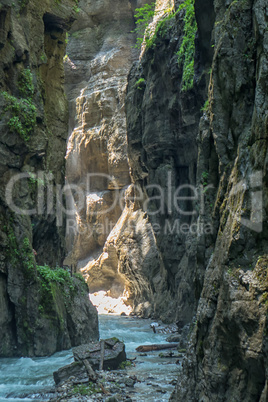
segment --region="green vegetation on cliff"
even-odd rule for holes
[[[136,47],[140,48],[144,40],[147,48],[152,48],[155,46],[157,38],[162,38],[166,35],[169,21],[175,18],[180,11],[185,10],[185,14],[183,18],[184,23],[183,32],[183,38],[178,52],[177,53],[179,67],[182,67],[182,91],[187,91],[193,87],[194,71],[195,39],[197,29],[197,25],[195,15],[195,0],[185,0],[175,12],[173,8],[157,11],[155,11],[155,3],[147,4],[140,8],[137,8],[135,16],[136,20],[136,27],[134,31],[137,34]],[[148,32],[148,28],[156,13],[164,13],[157,23],[153,33]]]
[[[154,47],[156,42],[157,37],[163,37],[166,31],[166,24],[170,19],[174,18],[177,13],[173,8],[169,8],[164,10],[160,10],[156,11],[155,8],[155,2],[150,4],[146,4],[142,7],[135,10],[136,12],[135,16],[136,20],[136,27],[134,31],[137,35],[136,46],[134,47],[140,48],[144,40],[147,48]],[[161,18],[157,23],[153,34],[150,34],[148,31],[149,24],[152,22],[153,18],[156,14],[161,14],[159,13],[163,14]]]
[[[34,92],[34,86],[32,80],[32,74],[30,69],[25,69],[19,74],[18,82],[19,98],[11,95],[5,91],[1,93],[5,101],[5,105],[3,109],[4,113],[8,114],[11,116],[7,124],[11,132],[16,132],[25,142],[29,141],[31,135],[33,131],[36,124],[36,108],[32,100]]]
[[[59,291],[63,296],[63,300],[66,308],[68,308],[71,301],[75,295],[79,292],[85,295],[88,293],[88,289],[84,279],[80,276],[75,275],[75,277],[72,277],[69,272],[62,268],[58,267],[52,269],[47,265],[42,266],[37,266],[37,274],[40,281],[41,287],[41,298],[39,308],[40,313],[50,313],[54,305],[58,310],[57,303],[59,304]]]
[[[137,35],[137,38],[135,47],[140,48],[142,44],[144,39],[144,35],[146,35],[146,32],[149,25],[151,23],[154,16],[155,2],[154,2],[150,4],[146,4],[142,7],[135,10],[136,14],[134,16],[136,19],[136,27],[134,31]]]
[[[32,278],[35,274],[35,261],[33,251],[29,239],[26,235],[23,239],[19,245],[13,228],[14,223],[11,217],[8,222],[3,227],[3,231],[6,233],[7,239],[6,245],[7,255],[9,262],[12,266],[20,267],[22,270],[26,278]]]
[[[178,65],[183,67],[182,84],[182,91],[187,91],[193,87],[194,69],[195,42],[195,37],[197,30],[197,25],[195,15],[195,10],[194,6],[195,0],[186,0],[180,5],[179,10],[185,9],[184,24],[184,30],[183,40],[180,47],[179,51],[177,52],[178,58]]]
[[[42,287],[46,292],[51,293],[51,285],[53,282],[61,285],[62,284],[67,284],[71,292],[75,289],[73,283],[70,273],[62,268],[58,267],[54,269],[52,269],[47,265],[43,265],[45,266],[37,266],[37,271],[42,281]]]
[[[152,36],[145,38],[147,48],[150,48],[155,46],[157,38],[164,38],[167,32],[168,26],[168,22],[173,19],[174,19],[177,14],[179,10],[178,9],[175,13],[173,9],[167,9],[163,11],[165,12],[164,17],[163,17],[158,21],[154,32]]]

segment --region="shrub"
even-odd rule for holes
[[[136,27],[134,31],[137,35],[137,38],[135,47],[140,48],[143,42],[144,38],[144,34],[146,34],[146,31],[154,16],[155,2],[154,2],[150,4],[146,4],[142,7],[135,10],[136,15],[135,13],[134,17],[136,18]]]
[[[185,9],[184,24],[184,34],[182,43],[178,52],[177,51],[178,59],[178,65],[183,67],[182,84],[182,91],[187,91],[193,87],[194,69],[195,43],[195,37],[197,29],[197,25],[195,17],[195,11],[194,6],[195,0],[185,0],[179,7],[178,11]]]
[[[206,112],[208,112],[209,108],[209,100],[206,100],[203,107],[202,106],[201,111]]]
[[[145,4],[144,7],[138,8],[134,11],[136,11],[135,17],[136,19],[136,27],[134,31],[138,35],[135,47],[140,48],[144,40],[148,49],[154,46],[157,36],[163,37],[166,32],[167,21],[175,17],[177,13],[174,13],[172,8],[164,10],[159,10],[158,13],[164,13],[164,15],[157,24],[154,33],[150,36],[147,30],[148,26],[152,21],[154,16],[157,12],[155,10],[155,2],[149,4]]]
[[[33,103],[32,100],[34,92],[34,86],[32,80],[32,74],[29,69],[25,69],[20,75],[18,79],[18,86],[20,98],[11,95],[6,92],[2,92],[2,96],[4,97],[5,103],[3,110],[6,113],[10,112],[11,116],[7,124],[11,132],[16,132],[25,142],[29,141],[31,133],[32,133],[36,124],[36,108]]]
[[[143,88],[144,86],[145,88],[145,80],[144,78],[140,78],[140,79],[136,81],[135,86],[137,89],[142,90]]]

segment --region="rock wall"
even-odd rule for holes
[[[150,300],[151,306],[147,311],[167,320],[176,320],[180,328],[192,319],[189,348],[172,400],[202,401],[267,400],[267,302],[267,87],[267,9],[263,1],[195,1],[195,14],[198,28],[195,39],[194,82],[193,88],[186,91],[182,88],[182,66],[178,66],[177,55],[184,37],[185,10],[180,11],[165,23],[164,28],[158,32],[130,73],[126,105],[127,117],[128,152],[132,179],[137,193],[131,201],[136,215],[142,222],[137,219],[133,227],[150,227],[150,231],[139,230],[124,239],[124,246],[132,241],[120,269],[143,278],[145,299]],[[174,191],[184,184],[195,186],[198,190],[182,194],[178,209],[172,210],[168,190]],[[137,260],[147,239],[151,239],[150,250],[157,258]],[[197,212],[187,215],[187,211]]]
[[[0,99],[1,110],[0,167],[0,315],[1,330],[0,356],[30,355],[41,356],[98,338],[97,312],[88,300],[83,283],[78,279],[54,277],[50,270],[42,271],[36,267],[47,264],[53,267],[62,264],[65,252],[64,231],[63,195],[60,190],[64,182],[64,158],[66,146],[68,111],[64,93],[64,74],[62,61],[65,51],[66,32],[75,18],[76,2],[69,0],[62,2],[48,0],[43,2],[35,1],[8,1],[2,0],[0,8],[0,84],[1,88]],[[21,209],[30,212],[22,213]]]
[[[183,11],[167,22],[167,38],[158,35],[155,46],[147,51],[143,45],[140,61],[131,69],[125,110],[127,76],[134,60],[138,60],[138,53],[132,49],[136,39],[131,31],[134,27],[133,10],[142,4],[119,3],[113,13],[108,12],[112,6],[109,1],[93,4],[80,1],[81,11],[71,30],[65,60],[67,83],[66,87],[70,106],[70,133],[67,152],[67,181],[74,187],[68,201],[69,208],[75,210],[67,225],[67,240],[70,252],[65,262],[70,265],[74,264],[81,270],[89,285],[90,291],[107,290],[115,297],[127,290],[129,303],[142,315],[154,315],[168,321],[180,320],[182,325],[191,319],[196,303],[196,292],[200,292],[205,254],[205,240],[200,241],[198,262],[196,258],[197,241],[191,234],[175,233],[178,224],[189,224],[198,221],[195,216],[187,215],[182,218],[174,206],[167,206],[170,191],[173,196],[178,184],[196,184],[197,146],[196,136],[200,117],[200,109],[204,102],[209,75],[203,75],[198,89],[180,98],[181,76],[176,57],[182,38],[182,25]],[[157,1],[156,10],[151,29],[156,29],[158,21],[174,10],[174,1]],[[160,214],[153,213],[159,208],[158,201],[150,200],[155,190],[149,186],[160,186],[165,193]],[[199,282],[195,284],[195,271],[201,267]],[[185,201],[183,208],[191,209],[191,205]],[[79,193],[84,197],[80,205]],[[180,316],[176,318],[176,311],[180,311]],[[193,284],[197,291],[192,291]]]
[[[132,68],[129,78],[128,93],[126,103],[128,131],[128,150],[131,175],[136,187],[140,189],[142,195],[139,207],[146,212],[144,219],[144,227],[149,225],[153,239],[151,247],[157,258],[148,258],[146,263],[138,264],[138,270],[147,281],[151,290],[151,297],[145,296],[151,305],[149,312],[165,321],[180,321],[181,326],[191,319],[196,302],[195,272],[204,261],[203,250],[199,251],[199,262],[196,257],[197,241],[189,231],[181,231],[182,226],[188,227],[197,221],[196,216],[186,213],[193,210],[193,202],[185,200],[176,205],[176,190],[182,185],[196,185],[197,146],[196,135],[198,127],[206,80],[204,76],[199,85],[199,91],[195,89],[187,93],[181,95],[182,75],[177,62],[177,54],[182,38],[182,12],[176,15],[172,12],[173,17],[165,22],[164,35],[158,31],[152,45],[146,49],[140,61]],[[190,197],[191,195],[182,188],[181,196]],[[136,248],[141,249],[138,242]],[[142,86],[138,84],[142,79]],[[180,210],[186,212],[181,214]]]
[[[134,26],[133,9],[145,2],[127,2],[122,0],[115,3],[110,0],[91,2],[81,0],[79,4],[80,10],[77,21],[73,24],[70,34],[65,61],[66,89],[70,105],[70,134],[67,150],[67,181],[74,189],[68,200],[69,209],[74,211],[67,224],[67,239],[69,254],[65,263],[77,265],[86,278],[91,292],[99,290],[109,290],[116,296],[123,293],[125,286],[125,278],[118,272],[118,262],[115,250],[105,244],[111,231],[120,217],[124,208],[124,192],[130,183],[129,168],[127,154],[125,99],[128,74],[134,60],[138,58],[138,53],[134,48],[135,38],[132,32]]]
[[[166,15],[155,16],[153,27],[157,29],[159,19],[165,20],[143,49],[129,73],[126,101],[126,125],[122,114],[120,124],[124,129],[118,143],[109,141],[113,139],[114,120],[124,104],[124,91],[118,104],[106,91],[112,80],[118,80],[118,64],[109,69],[106,60],[115,60],[108,57],[108,38],[113,39],[112,50],[122,41],[114,34],[112,22],[104,29],[104,17],[111,21],[108,2],[98,3],[87,10],[87,22],[82,18],[72,33],[76,34],[70,43],[70,52],[86,45],[82,35],[94,35],[99,39],[84,50],[91,56],[89,64],[69,53],[67,73],[78,71],[79,94],[68,80],[68,95],[71,102],[71,131],[67,159],[69,181],[86,189],[85,174],[95,172],[109,174],[108,183],[97,180],[89,192],[86,203],[79,213],[74,225],[88,224],[93,231],[88,237],[77,235],[68,239],[76,244],[69,257],[84,273],[92,290],[111,289],[114,295],[127,289],[130,302],[140,314],[177,322],[180,328],[192,321],[189,350],[172,400],[220,400],[267,400],[266,374],[267,302],[267,22],[267,8],[263,0],[251,1],[195,0],[197,30],[195,38],[194,75],[193,86],[184,90],[183,63],[178,63],[178,55],[185,37],[185,8],[179,9],[182,2],[174,3],[157,2],[157,7],[166,7]],[[113,209],[111,230],[99,234],[96,228],[103,218],[101,211],[113,202],[115,190],[125,188],[123,210]],[[125,54],[124,82],[133,57],[129,48]],[[105,71],[109,85],[100,91]],[[112,168],[114,163],[125,167],[120,171]],[[127,152],[131,183],[127,175]],[[117,178],[117,187],[111,184],[113,177]],[[124,148],[123,153],[117,152],[120,143]],[[115,151],[119,159],[109,159]],[[89,214],[91,210],[98,212],[93,216]],[[70,197],[70,206],[76,197]]]
[[[227,401],[231,400],[256,401],[267,401],[267,222],[267,57],[267,8],[262,0],[233,2],[213,1],[216,18],[213,33],[214,52],[209,90],[208,122],[204,125],[205,115],[201,120],[199,137],[200,141],[199,154],[200,162],[210,161],[211,157],[204,145],[214,141],[219,163],[218,174],[217,198],[213,206],[213,214],[218,217],[219,223],[216,240],[213,245],[214,251],[206,268],[204,282],[191,337],[189,351],[177,387],[172,400]],[[196,12],[200,13],[202,3],[196,0]]]

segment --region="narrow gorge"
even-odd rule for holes
[[[0,105],[1,109],[0,164],[0,357],[42,357],[99,339],[97,311],[88,298],[88,294],[103,291],[115,299],[123,297],[134,315],[176,325],[179,334],[185,338],[186,352],[171,399],[175,401],[268,401],[267,313],[268,287],[268,88],[268,6],[265,0],[155,0],[46,0],[41,3],[36,0],[0,0]]]

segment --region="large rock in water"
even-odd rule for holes
[[[112,338],[104,340],[104,354],[103,369],[117,369],[122,362],[126,360],[125,346],[123,342],[120,341],[116,338]],[[94,369],[98,369],[100,361],[100,350],[101,348],[100,343],[92,343],[86,344],[73,348],[73,352],[75,361],[79,361],[88,360],[91,365]]]
[[[88,372],[87,368],[88,364],[95,370],[99,369],[101,350],[101,342],[96,343],[89,343],[73,348],[74,362],[61,368],[53,373],[54,380],[57,385],[61,384],[73,377],[77,380],[80,380],[88,377]],[[115,338],[112,338],[104,340],[104,353],[103,368],[104,370],[111,369],[115,369],[119,368],[120,364],[126,360],[125,346],[124,343]]]
[[[80,378],[79,379],[83,378],[87,376],[85,365],[81,362],[74,362],[61,368],[55,372],[53,372],[53,375],[56,386],[66,381],[71,377],[75,377],[76,379]]]

